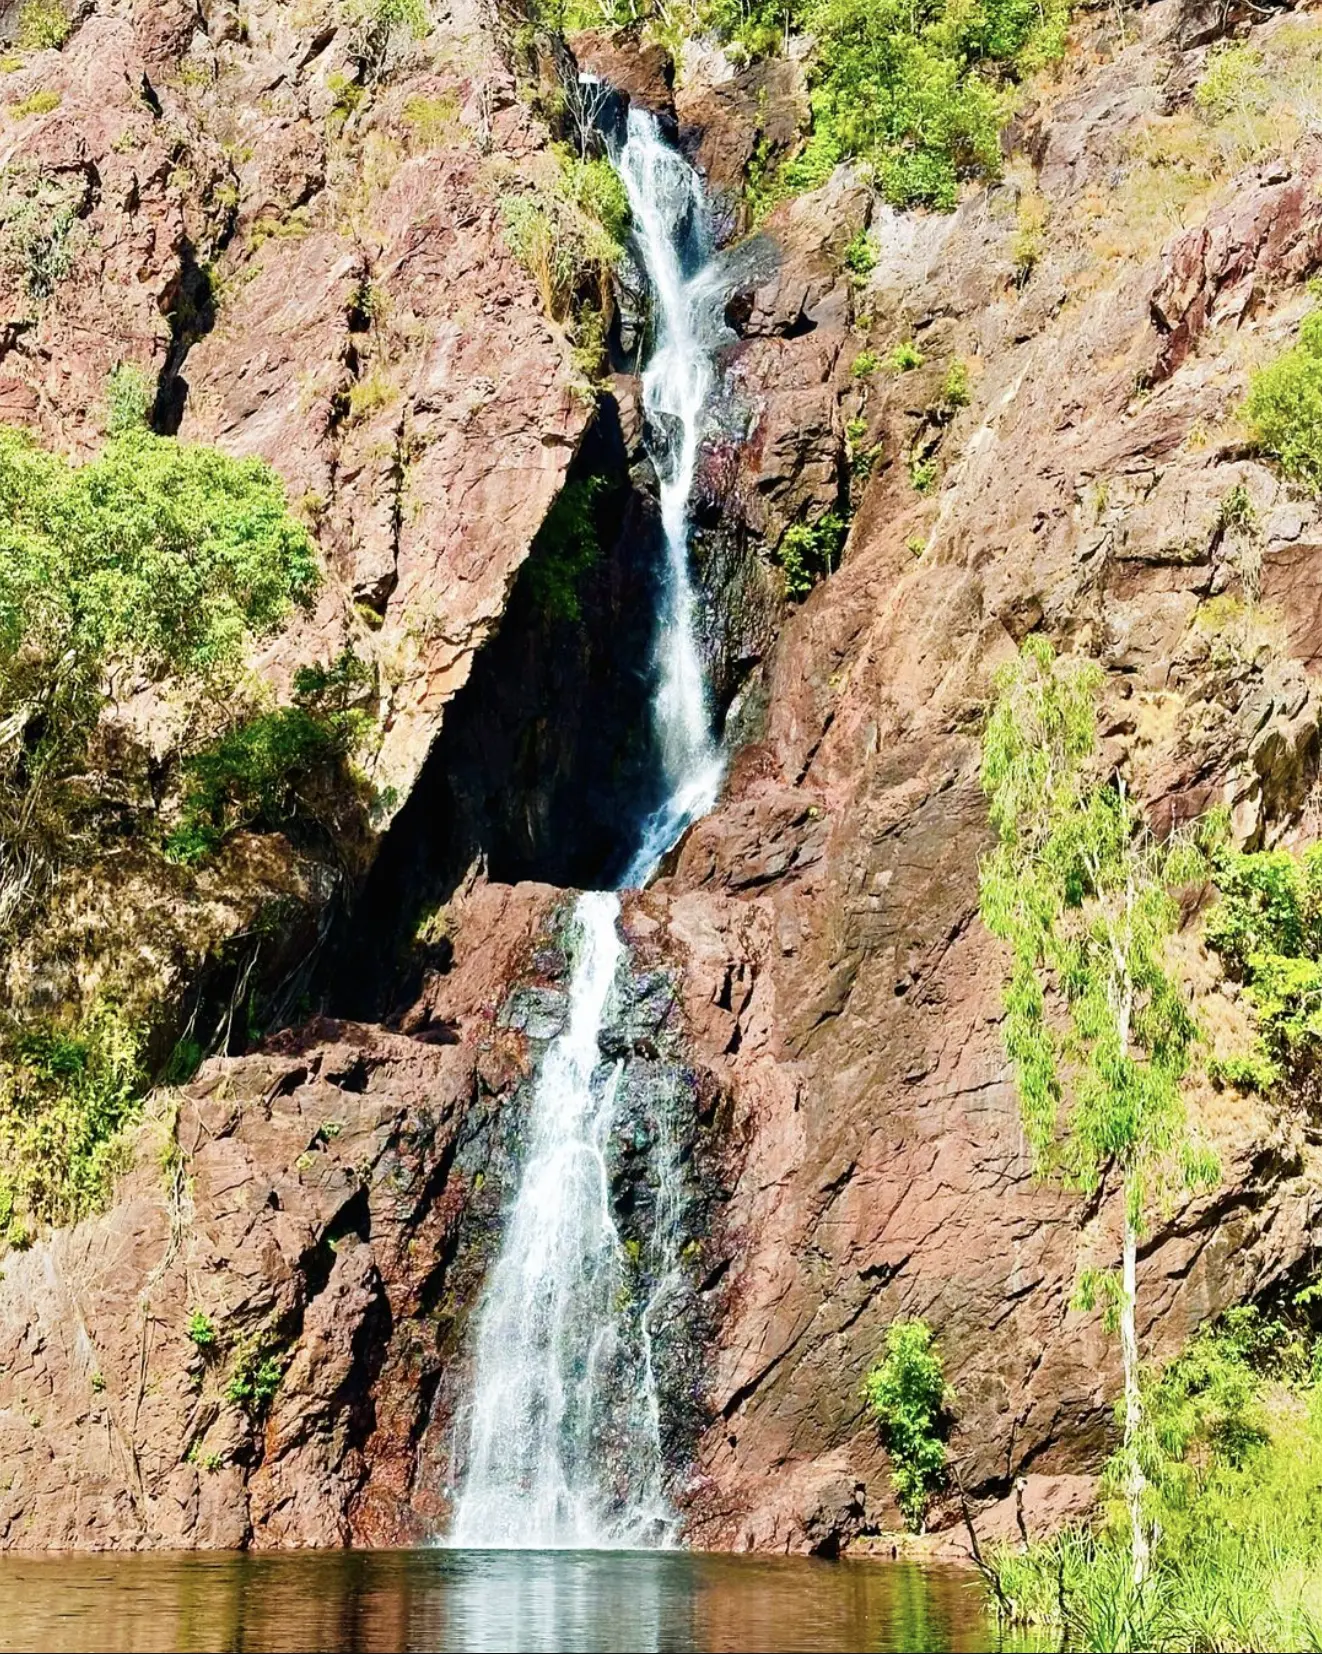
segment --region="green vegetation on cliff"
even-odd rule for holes
[[[1254,374],[1245,408],[1246,418],[1260,448],[1277,459],[1284,473],[1316,493],[1322,491],[1322,311],[1314,311],[1302,320],[1297,345]]]
[[[297,821],[322,822],[332,833],[355,802],[368,804],[361,785],[344,764],[357,748],[371,720],[355,702],[370,680],[364,662],[348,650],[329,668],[301,668],[294,676],[294,703],[247,717],[183,763],[184,787],[179,822],[166,839],[165,850],[171,860],[194,865],[215,853],[228,835],[246,827],[270,832],[286,830]]]
[[[0,1242],[21,1246],[30,1240],[36,1222],[69,1223],[93,1209],[106,1195],[109,1177],[119,1164],[119,1130],[134,1116],[147,1078],[142,1065],[142,1036],[112,1004],[102,1003],[73,1020],[8,1020],[0,1029]]]
[[[945,1414],[954,1397],[945,1382],[943,1362],[934,1344],[932,1328],[922,1319],[897,1319],[887,1328],[885,1357],[866,1375],[863,1394],[881,1429],[892,1467],[892,1485],[902,1512],[911,1529],[921,1530],[930,1494],[940,1485],[946,1466],[944,1439]]]
[[[1150,1543],[1140,1442],[1144,1428],[1136,1318],[1138,1242],[1149,1207],[1165,1188],[1214,1179],[1215,1165],[1190,1137],[1181,1087],[1196,1029],[1186,994],[1165,955],[1180,914],[1172,891],[1204,873],[1205,860],[1187,837],[1158,843],[1121,780],[1105,777],[1095,763],[1100,669],[1077,656],[1058,659],[1046,639],[1033,635],[997,679],[997,693],[984,738],[982,778],[997,842],[981,868],[981,913],[989,931],[1011,947],[1003,1036],[1019,1090],[1023,1122],[1038,1168],[1091,1195],[1109,1173],[1123,1185],[1123,1235],[1120,1273],[1089,1268],[1080,1276],[1083,1306],[1101,1300],[1119,1331],[1124,1369],[1124,1485],[1130,1513],[1133,1576],[1142,1582]],[[1050,1002],[1058,994],[1067,1021],[1060,1027]]]
[[[271,633],[315,587],[317,571],[310,537],[287,511],[282,487],[268,467],[130,428],[112,439],[98,459],[79,467],[41,448],[24,432],[0,428],[0,838],[0,925],[10,919],[43,866],[63,855],[84,832],[100,801],[85,783],[91,745],[105,704],[151,682],[187,695],[209,699],[234,681],[251,640]]]
[[[1216,878],[1222,899],[1207,917],[1207,945],[1219,954],[1230,977],[1243,983],[1255,1019],[1256,1037],[1250,1052],[1215,1064],[1214,1078],[1266,1092],[1287,1079],[1298,1085],[1312,1078],[1322,1046],[1322,845],[1314,845],[1298,856],[1285,849],[1248,853],[1228,852],[1218,859]]]
[[[0,427],[0,969],[9,970],[14,950],[48,923],[61,879],[80,867],[96,888],[127,860],[137,877],[178,883],[161,858],[198,864],[238,827],[288,831],[295,819],[322,823],[323,837],[334,839],[366,802],[345,761],[362,734],[363,667],[353,657],[297,674],[293,705],[274,708],[245,668],[247,653],[311,597],[319,578],[312,539],[287,509],[283,486],[268,465],[155,436],[145,425],[148,392],[140,375],[121,369],[107,388],[112,437],[98,457],[80,466],[43,448],[28,433]],[[6,981],[0,1012],[0,1237],[21,1245],[39,1223],[76,1220],[105,1196],[122,1128],[133,1119],[150,1077],[147,1051],[170,1009],[151,1000],[152,973],[128,950],[119,965],[88,966],[96,997],[47,1007],[39,994]],[[58,943],[69,950],[92,946],[81,932]]]
[[[1108,1503],[1097,1523],[1018,1550],[1004,1550],[986,1559],[990,1588],[1005,1617],[1050,1628],[1062,1648],[1097,1650],[1237,1650],[1322,1648],[1322,1341],[1311,1334],[1303,1311],[1318,1292],[1313,1288],[1287,1317],[1266,1319],[1251,1309],[1235,1310],[1197,1335],[1180,1358],[1143,1379],[1145,1426],[1138,1444],[1145,1476],[1144,1515],[1154,1538],[1150,1570],[1141,1585],[1133,1581],[1127,1515],[1121,1502]],[[1123,1456],[1116,1457],[1103,1477],[1103,1493],[1113,1496],[1126,1482]]]
[[[791,34],[809,35],[815,43],[809,68],[812,127],[804,146],[780,170],[773,189],[761,183],[764,204],[822,183],[839,162],[855,158],[872,168],[881,193],[897,205],[927,204],[946,210],[954,205],[961,178],[1000,174],[1000,135],[1014,108],[1016,82],[1061,54],[1071,8],[1067,0],[977,0],[973,5],[932,0],[746,0],[713,0],[698,19],[753,57],[776,52]]]

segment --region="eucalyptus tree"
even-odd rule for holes
[[[1046,639],[1034,636],[1000,673],[983,743],[982,781],[997,842],[981,865],[980,892],[983,922],[1012,952],[1004,993],[1004,1044],[1015,1074],[1024,1126],[1039,1174],[1054,1174],[1082,1193],[1117,1179],[1123,1195],[1121,1269],[1083,1271],[1078,1296],[1084,1307],[1102,1301],[1109,1325],[1119,1329],[1124,1376],[1122,1483],[1131,1521],[1134,1582],[1141,1585],[1149,1559],[1141,1446],[1142,1413],[1136,1316],[1138,1244],[1149,1209],[1178,1185],[1213,1181],[1216,1165],[1190,1134],[1181,1086],[1197,1031],[1190,1004],[1167,960],[1168,944],[1180,917],[1174,890],[1200,876],[1206,864],[1192,832],[1158,841],[1120,776],[1106,773],[1098,760],[1097,703],[1102,677],[1096,664],[1079,657],[1057,658]]]

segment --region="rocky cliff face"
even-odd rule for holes
[[[788,145],[803,117],[799,67],[744,70],[696,53],[678,78],[629,39],[580,41],[582,58],[676,121],[728,201],[731,345],[695,523],[715,679],[739,741],[722,800],[625,915],[636,967],[671,984],[621,1039],[636,1060],[685,1070],[703,1198],[693,1206],[692,1311],[707,1364],[674,1447],[692,1536],[714,1546],[829,1550],[888,1521],[886,1466],[859,1389],[895,1314],[923,1314],[938,1329],[959,1403],[953,1446],[967,1488],[991,1500],[1025,1474],[1045,1510],[1074,1498],[1108,1449],[1116,1357],[1096,1318],[1069,1309],[1080,1250],[1109,1258],[1118,1217],[1109,1189],[1087,1210],[1033,1181],[999,1041],[1000,953],[976,921],[976,865],[988,832],[976,775],[979,722],[993,669],[1036,627],[1103,660],[1107,747],[1164,824],[1224,800],[1244,843],[1270,842],[1315,821],[1322,519],[1247,448],[1234,420],[1250,366],[1288,343],[1322,252],[1321,149],[1293,128],[1254,144],[1191,125],[1190,92],[1228,15],[1162,3],[1080,25],[1062,73],[1021,116],[1005,183],[969,191],[953,215],[894,214],[844,171],[745,238],[740,188],[758,144]],[[425,61],[403,54],[366,108],[341,108],[344,33],[285,7],[94,8],[61,53],[36,56],[22,74],[67,88],[59,110],[5,127],[6,153],[82,190],[98,275],[4,344],[2,406],[72,446],[92,441],[100,359],[70,353],[112,287],[134,359],[151,364],[175,429],[271,459],[315,516],[335,577],[317,615],[263,664],[276,680],[351,635],[380,662],[384,719],[376,772],[404,805],[323,990],[328,1007],[390,1022],[322,1021],[212,1066],[180,1097],[161,1098],[113,1210],[6,1262],[0,1289],[0,1541],[12,1545],[313,1544],[418,1539],[443,1522],[471,1308],[518,1151],[518,1120],[564,967],[554,889],[491,877],[564,880],[608,859],[615,738],[594,728],[583,698],[628,676],[600,640],[630,608],[627,566],[616,559],[576,643],[557,642],[511,587],[589,420],[561,340],[502,241],[492,190],[536,161],[545,135],[517,99],[490,20],[455,9]],[[1147,1238],[1140,1263],[1146,1348],[1171,1352],[1208,1313],[1297,1279],[1320,1237],[1318,1121],[1204,1089],[1192,1101],[1224,1164],[1220,1189],[1174,1208]],[[840,565],[800,604],[785,604],[786,530],[849,518]],[[1245,1021],[1189,932],[1183,964],[1212,1039],[1230,1040]],[[598,806],[574,814],[572,788],[560,717],[598,737]],[[1263,56],[1318,51],[1288,14],[1251,27]],[[621,474],[636,457],[637,419],[627,375],[616,379]],[[645,522],[646,477],[636,467],[616,525]],[[424,145],[405,114],[422,98],[449,112]],[[866,271],[845,253],[865,226],[878,260]],[[586,815],[595,823],[578,862],[564,842]],[[384,993],[381,958],[412,938]]]

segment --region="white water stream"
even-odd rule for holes
[[[651,1242],[653,1286],[640,1314],[630,1302],[631,1262],[612,1214],[607,1158],[622,1064],[604,1061],[598,1043],[625,950],[617,929],[621,900],[616,892],[587,892],[577,900],[568,1023],[546,1053],[532,1104],[525,1168],[480,1307],[466,1469],[449,1543],[462,1547],[625,1548],[669,1543],[677,1527],[664,1493],[659,1400],[653,1364],[653,1331],[679,1265],[681,1196],[677,1147],[660,1130],[652,1150],[658,1190]],[[652,291],[654,342],[641,379],[667,548],[655,647],[654,719],[666,800],[645,824],[621,889],[645,885],[665,852],[715,801],[722,775],[695,630],[695,598],[688,558],[689,509],[706,405],[713,385],[714,287],[709,268],[711,239],[701,181],[645,112],[629,109],[626,141],[612,157],[630,198],[635,242]]]

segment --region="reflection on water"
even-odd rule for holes
[[[54,1650],[668,1650],[853,1650],[908,1651],[980,1650],[1029,1646],[1000,1642],[968,1573],[896,1563],[840,1563],[665,1553],[463,1552],[438,1550],[404,1552],[32,1557],[0,1556],[0,1648]]]

